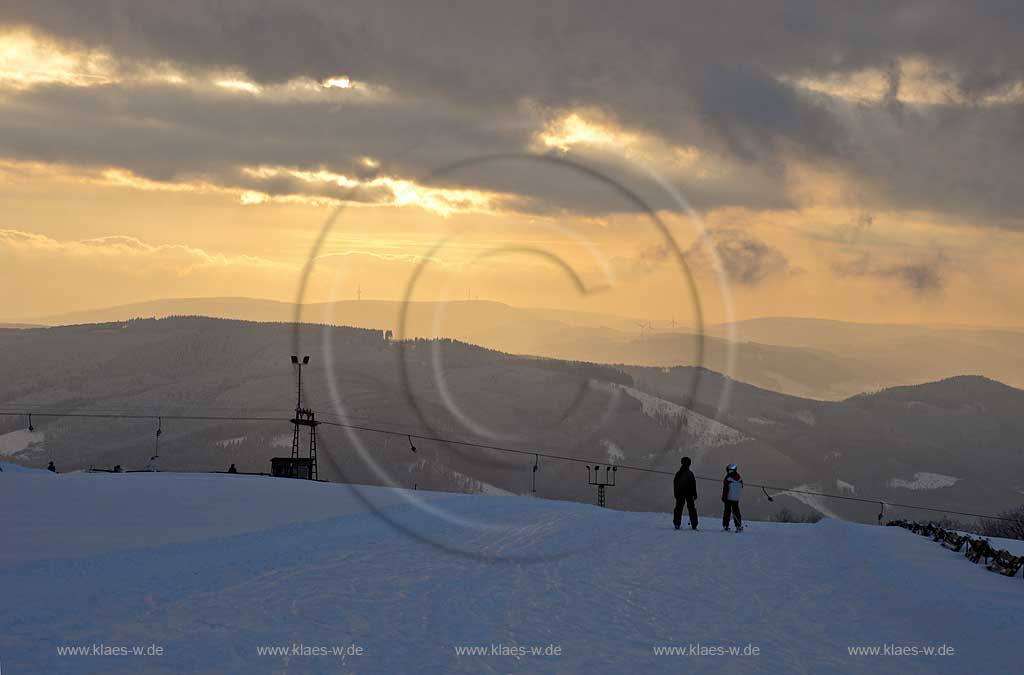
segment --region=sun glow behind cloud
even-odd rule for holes
[[[252,94],[258,94],[263,90],[260,86],[253,82],[241,79],[224,79],[215,81],[216,85],[223,88],[240,91]]]
[[[323,87],[328,88],[334,88],[349,89],[354,87],[354,84],[350,78],[346,76],[339,76],[337,77],[329,78],[323,82]]]
[[[578,112],[570,112],[555,120],[537,135],[538,139],[546,148],[556,148],[566,152],[578,145],[617,147],[636,145],[640,136],[617,128],[608,123],[603,123],[593,119],[588,119]]]
[[[0,34],[0,85],[16,88],[26,88],[34,85],[58,83],[69,86],[90,86],[115,81],[113,60],[110,55],[100,51],[72,51],[56,43],[38,38],[25,30]]]
[[[415,181],[386,176],[377,176],[365,179],[347,176],[323,169],[307,170],[291,167],[267,166],[241,167],[240,173],[253,181],[246,185],[223,184],[199,179],[153,180],[121,168],[90,169],[49,163],[0,160],[0,181],[28,180],[45,177],[80,183],[150,192],[188,193],[226,196],[245,206],[255,206],[272,203],[317,206],[415,206],[444,218],[459,213],[499,213],[506,195],[476,190],[419,185]],[[292,191],[261,189],[260,182],[275,182],[281,179],[294,180],[298,188]],[[369,169],[378,164],[371,158],[363,158],[360,163]]]
[[[243,173],[259,180],[269,180],[282,177],[291,178],[312,186],[318,185],[344,188],[352,192],[347,200],[332,195],[325,198],[332,203],[350,202],[354,204],[364,203],[360,193],[381,191],[391,196],[387,203],[397,206],[417,206],[444,217],[459,212],[490,212],[498,209],[502,195],[478,190],[445,188],[420,185],[413,181],[386,176],[378,176],[367,179],[359,179],[322,169],[312,170],[284,167],[260,166],[242,168]],[[370,169],[379,165],[371,158],[363,158],[360,163]],[[250,195],[248,203],[262,203]],[[320,197],[311,197],[322,202]],[[275,198],[267,196],[267,200]]]
[[[859,104],[872,105],[880,103],[891,97],[897,102],[915,105],[931,105],[972,103],[986,105],[1024,101],[1024,80],[1019,80],[998,90],[987,93],[972,100],[961,91],[957,84],[958,80],[954,73],[945,71],[938,65],[917,57],[907,57],[897,61],[890,69],[869,68],[851,72],[839,72],[820,76],[785,77],[781,80],[798,88]]]
[[[388,91],[385,87],[371,85],[364,82],[358,82],[346,76],[331,77],[321,82],[305,77],[297,78],[278,84],[262,85],[247,79],[243,73],[227,73],[211,80],[215,86],[227,90],[253,95],[281,99],[313,99],[334,94],[334,90],[342,90],[354,95],[358,94],[361,98],[379,98],[387,95]]]
[[[535,135],[535,151],[557,150],[566,153],[576,151],[594,151],[611,156],[618,156],[645,165],[668,176],[684,173],[693,178],[707,178],[721,171],[715,160],[692,145],[676,145],[650,134],[627,129],[609,120],[603,118],[600,112],[592,110],[578,110],[565,113],[551,121]]]
[[[79,87],[91,87],[115,84],[159,84],[184,87],[196,90],[219,90],[223,92],[285,100],[294,99],[315,99],[340,95],[365,99],[379,99],[390,94],[386,87],[355,80],[349,76],[339,75],[320,82],[307,77],[299,77],[284,82],[264,85],[251,80],[242,72],[184,70],[171,63],[127,63],[102,50],[88,50],[60,44],[25,30],[0,32],[0,88],[27,89],[35,86],[56,84]]]

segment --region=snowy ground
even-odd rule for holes
[[[12,456],[25,451],[44,442],[45,440],[45,432],[41,431],[28,431],[26,428],[21,430],[17,430],[0,435],[0,456]]]
[[[1019,673],[1019,639],[1024,583],[987,572],[928,540],[903,530],[827,521],[814,525],[752,523],[744,534],[721,533],[715,518],[705,518],[706,532],[673,531],[667,514],[623,513],[584,505],[527,498],[430,494],[426,509],[408,501],[408,492],[246,476],[163,474],[70,474],[5,470],[0,476],[0,667],[3,673],[365,673],[605,673],[640,672],[815,673],[850,672]],[[943,648],[956,650],[953,656],[849,656],[848,647]],[[162,655],[60,655],[62,649],[102,650],[162,649]],[[363,652],[346,656],[300,654],[315,647]],[[687,655],[657,655],[662,647],[683,647]],[[301,652],[261,656],[267,647]],[[735,647],[758,655],[714,654]],[[485,655],[456,655],[467,648],[484,649]],[[559,654],[509,654],[534,648]],[[383,519],[380,513],[422,539],[414,538]],[[486,527],[468,527],[455,518],[469,519]]]

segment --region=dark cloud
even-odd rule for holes
[[[917,293],[929,293],[941,291],[947,285],[942,262],[938,261],[922,262],[911,264],[898,265],[882,269],[881,274],[898,279],[907,287]]]
[[[791,266],[789,260],[781,251],[742,229],[728,227],[717,228],[709,233],[709,238],[728,281],[745,286],[756,286],[769,279],[782,277],[800,272]],[[699,239],[686,252],[687,260],[700,267],[707,268],[711,267],[711,258],[703,241]]]
[[[803,234],[808,239],[836,244],[853,245],[862,243],[868,236],[875,224],[875,216],[869,213],[861,212],[847,221],[836,224],[822,224],[814,230]]]
[[[877,205],[961,212],[1000,226],[1018,227],[1024,204],[1024,106],[1018,101],[994,105],[977,102],[1019,80],[1024,69],[1024,6],[1012,2],[965,3],[943,0],[864,3],[762,2],[604,4],[579,2],[447,3],[443,10],[429,3],[379,1],[356,3],[327,0],[70,2],[11,1],[0,4],[0,24],[21,25],[88,47],[101,46],[137,65],[171,61],[192,70],[238,69],[262,84],[343,74],[390,88],[399,98],[391,104],[332,114],[310,107],[276,108],[259,102],[231,117],[223,101],[183,94],[177,102],[151,92],[132,92],[103,119],[88,116],[87,92],[50,94],[51,120],[85,136],[97,130],[108,143],[55,143],[29,120],[4,122],[3,152],[87,158],[106,164],[145,164],[142,172],[155,178],[206,169],[217,174],[242,161],[341,169],[356,162],[356,152],[378,156],[427,142],[438,146],[419,164],[397,167],[410,176],[445,159],[525,148],[530,130],[517,123],[525,99],[548,111],[594,105],[625,126],[722,156],[735,173],[716,182],[690,180],[682,185],[700,207],[734,204],[783,207],[781,168],[789,157],[843,171],[881,195]],[[563,190],[533,170],[509,171],[482,183],[520,194],[527,208],[575,207],[599,211],[610,203],[586,191]],[[868,66],[887,74],[889,92],[877,105],[843,102],[793,87],[794,78],[855,72]],[[934,64],[967,100],[922,107],[899,103],[907,82],[896,65],[908,57]],[[35,93],[5,99],[6,112],[37,114],[44,101]],[[150,106],[159,125],[147,125],[141,109]],[[168,148],[174,134],[194,139]]]
[[[833,273],[840,277],[871,278],[894,281],[913,293],[920,295],[936,294],[942,292],[946,287],[950,265],[949,259],[941,252],[929,259],[924,259],[908,262],[876,262],[869,253],[862,252],[833,263],[832,267]]]
[[[731,153],[746,161],[770,162],[788,148],[836,158],[843,143],[844,131],[820,100],[800,95],[791,87],[759,70],[741,66],[719,67],[714,66],[707,69],[694,93],[704,128],[713,130],[715,136],[725,143]]]
[[[282,100],[214,90],[191,90],[175,86],[113,84],[88,88],[40,87],[0,100],[0,154],[19,159],[63,163],[92,168],[119,167],[154,181],[204,180],[225,186],[253,189],[275,195],[292,194],[379,201],[386,197],[385,191],[306,182],[282,176],[259,178],[241,173],[240,167],[278,166],[310,171],[324,170],[351,177],[369,175],[362,159],[370,157],[380,162],[379,175],[426,182],[437,187],[483,189],[510,195],[505,205],[527,212],[550,212],[562,209],[594,214],[638,210],[613,184],[627,188],[653,209],[679,208],[645,174],[605,155],[573,154],[571,158],[599,172],[610,183],[562,165],[511,158],[481,161],[456,168],[462,162],[486,157],[521,154],[534,140],[538,127],[528,125],[522,116],[510,111],[504,118],[479,116],[475,111],[434,101],[346,98],[344,93],[316,98]],[[780,184],[756,172],[736,167],[745,180],[734,182],[725,177],[673,181],[698,206],[717,204],[778,207],[786,204]]]

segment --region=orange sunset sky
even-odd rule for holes
[[[292,301],[317,235],[333,215],[304,299],[401,299],[419,267],[414,299],[488,299],[523,306],[568,308],[661,320],[693,318],[682,260],[692,273],[707,321],[783,315],[866,321],[1021,326],[1024,250],[1024,49],[993,8],[940,3],[900,3],[863,17],[850,7],[749,3],[639,11],[626,6],[583,12],[557,6],[485,17],[473,4],[443,14],[385,3],[356,10],[328,2],[272,3],[273,11],[242,3],[231,14],[186,2],[122,6],[14,2],[0,9],[0,285],[0,321],[26,321],[76,310],[171,297],[240,296]],[[512,158],[537,154],[595,169],[609,183],[557,163]],[[643,211],[614,185],[631,190],[664,222],[672,243]]]

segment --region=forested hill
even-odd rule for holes
[[[694,410],[684,408],[696,369],[625,367],[510,355],[451,340],[413,340],[399,345],[372,329],[183,317],[0,332],[0,410],[21,412],[110,413],[161,416],[163,420],[35,416],[31,432],[26,417],[0,417],[0,452],[19,463],[42,467],[52,458],[61,470],[114,466],[142,468],[155,450],[155,430],[160,423],[160,468],[187,470],[223,470],[232,462],[242,471],[268,471],[270,457],[290,453],[291,427],[287,422],[295,403],[295,371],[289,358],[294,352],[312,357],[303,374],[304,404],[315,408],[319,419],[413,434],[456,438],[522,450],[673,471],[684,453],[694,457],[697,474],[716,480],[724,463],[739,462],[749,481],[963,510],[998,511],[1024,498],[1020,415],[1024,392],[983,378],[961,378],[825,402],[770,392],[703,370]],[[544,460],[533,474],[534,457],[422,441],[414,454],[403,436],[320,426],[321,478],[465,491],[505,491],[584,501],[595,499],[582,464]],[[658,510],[667,508],[664,476],[622,472],[619,485],[609,492],[609,503],[620,508]],[[746,507],[765,516],[784,505],[872,521],[877,507],[780,495],[772,504],[757,490],[748,490]],[[267,420],[174,420],[178,416],[263,417]],[[701,481],[701,489],[712,495],[716,485]],[[701,506],[714,511],[713,499]]]

